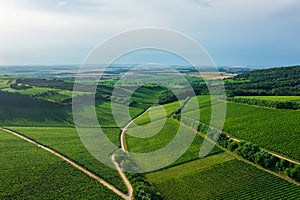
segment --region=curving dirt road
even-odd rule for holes
[[[125,133],[130,125],[135,121],[133,120],[135,120],[149,111],[152,107],[150,107],[142,113],[137,116],[127,123],[122,129],[120,137],[122,151],[123,150],[125,153],[127,150],[125,138]]]
[[[128,194],[126,197],[127,200],[132,200],[133,198],[133,188],[130,182],[127,178],[125,174],[117,162],[115,162],[114,157],[114,153],[111,158],[119,174],[123,180],[128,189]],[[128,128],[134,121],[135,120],[139,117],[143,115],[151,109],[151,107],[150,107],[142,113],[137,116],[130,121],[122,128],[120,136],[121,147],[124,152],[126,152],[127,151],[125,138],[125,134],[128,129]]]

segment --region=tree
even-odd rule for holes
[[[287,173],[288,176],[294,179],[299,182],[300,182],[300,165],[296,165],[292,168],[288,168]]]
[[[151,200],[151,195],[150,194],[145,192],[144,190],[140,190],[135,198],[137,200]]]
[[[275,168],[275,169],[279,171],[279,172],[282,171],[286,171],[284,170],[292,165],[287,161],[283,159],[280,159],[277,163],[276,161]]]
[[[259,147],[251,143],[247,142],[248,143],[241,142],[240,141],[239,146],[235,151],[237,154],[248,160],[253,161],[254,161],[255,157],[254,159],[255,152],[256,153],[260,151]]]
[[[233,141],[228,144],[228,148],[230,151],[234,151],[239,147],[239,143],[237,141]]]
[[[134,189],[134,194],[133,192],[134,198],[136,200],[161,200],[162,198],[160,194],[155,192],[151,187],[152,186],[148,186],[146,185],[142,184],[138,186]]]
[[[279,159],[276,157],[267,152],[263,151],[261,151],[257,152],[254,156],[254,161],[255,163],[260,165],[266,168],[270,168],[275,169],[276,167],[276,163],[279,162]]]

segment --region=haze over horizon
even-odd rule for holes
[[[166,0],[149,2],[144,0],[139,1],[125,0],[76,0],[72,1],[62,0],[46,0],[42,1],[32,0],[14,0],[8,1],[0,0],[0,25],[2,29],[0,36],[0,65],[36,65],[73,64],[82,63],[85,58],[94,47],[108,38],[121,32],[142,27],[158,27],[172,29],[179,31],[193,38],[205,48],[217,65],[275,66],[295,65],[300,63],[300,26],[298,20],[300,16],[299,10],[300,2],[296,0],[279,0],[275,1],[267,0],[258,1],[220,0],[192,0],[182,1],[176,0],[171,2]],[[175,64],[171,57],[154,55],[145,53],[137,56],[129,56],[122,62],[133,63],[141,63],[155,57],[158,62]]]

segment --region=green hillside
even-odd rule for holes
[[[274,68],[254,71],[246,72],[227,80],[226,85],[227,92],[232,95],[236,95],[240,96],[247,95],[245,96],[258,95],[262,95],[291,96],[300,95],[300,66],[291,66],[293,67],[288,67]]]

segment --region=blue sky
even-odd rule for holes
[[[171,0],[84,0],[0,0],[0,65],[21,64],[58,64],[81,63],[94,47],[106,39],[121,32],[142,27],[159,27],[173,29],[188,35],[200,43],[208,52],[218,65],[278,66],[300,64],[300,0],[294,0]],[[125,60],[132,63],[143,62],[143,55],[136,57],[129,57]],[[169,58],[160,58],[162,62],[177,64]],[[150,55],[144,55],[146,61]]]

